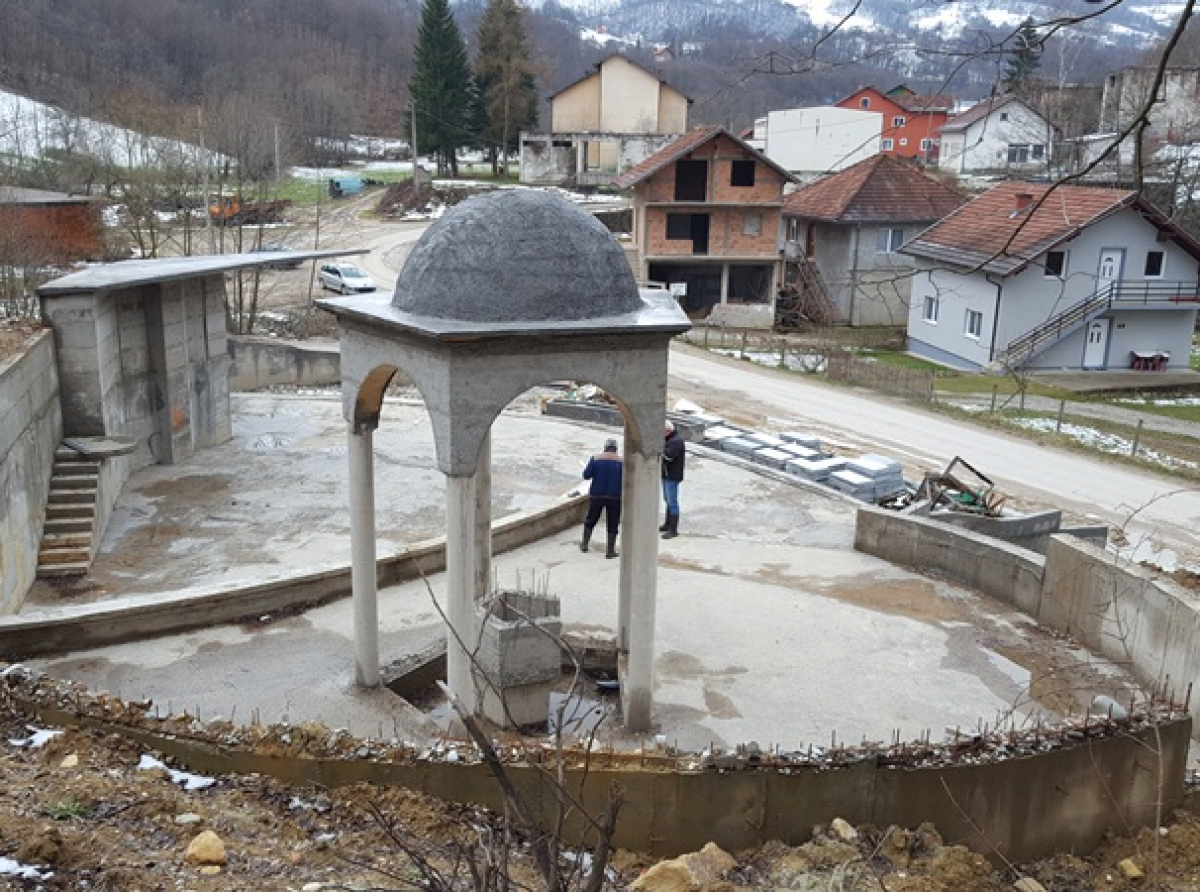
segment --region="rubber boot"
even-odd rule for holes
[[[663,524],[659,528],[659,532],[665,532],[670,529],[670,519],[671,515],[667,513],[664,520]]]
[[[678,530],[679,514],[672,514],[667,517],[666,529],[663,531],[661,539],[672,539],[678,536]]]
[[[618,557],[616,546],[617,537],[614,533],[607,536],[607,550],[605,556],[606,558],[610,559]]]
[[[592,534],[593,528],[592,526],[584,525],[580,545],[581,552],[588,552],[590,540]]]

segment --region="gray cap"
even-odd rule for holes
[[[618,451],[618,445],[615,439],[609,438],[605,442],[603,451],[614,453]]]

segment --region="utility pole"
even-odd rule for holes
[[[419,198],[420,194],[420,180],[418,176],[417,124],[417,118],[415,98],[410,96],[411,152],[410,150],[413,175],[413,184],[415,197]]]

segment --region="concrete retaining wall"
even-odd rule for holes
[[[995,598],[1035,615],[1041,600],[1043,573],[1046,559],[1038,553],[967,530],[924,518],[868,507],[858,510],[854,548],[897,564],[919,570],[933,570],[959,584]]]
[[[0,365],[0,406],[4,407],[3,421],[0,425],[0,616],[12,614],[19,610],[27,591],[34,581],[55,450],[62,439],[62,420],[53,332],[46,331],[36,336],[29,348]]]
[[[351,587],[350,565],[339,565],[315,572],[284,575],[258,585],[115,599],[101,607],[89,605],[76,609],[66,607],[49,614],[0,617],[0,658],[10,660],[83,649],[234,622],[270,613],[308,607],[350,595]],[[493,532],[493,548],[496,553],[512,550],[581,523],[586,510],[587,498],[583,495],[538,511],[517,513],[496,522]],[[420,543],[378,561],[378,584],[383,587],[445,570],[445,541],[441,538]]]
[[[698,849],[711,840],[728,851],[745,851],[776,839],[793,846],[809,840],[813,827],[840,817],[856,825],[916,827],[926,821],[934,823],[947,844],[962,844],[994,860],[1023,863],[1065,851],[1085,856],[1096,848],[1107,830],[1154,826],[1159,809],[1169,814],[1182,800],[1192,721],[1183,718],[1136,730],[1091,737],[1075,745],[1007,761],[908,768],[885,766],[870,758],[841,767],[709,771],[681,769],[677,758],[568,752],[565,783],[589,814],[598,816],[614,783],[625,789],[614,842],[617,847],[667,857]],[[363,782],[406,787],[452,801],[476,803],[498,811],[504,806],[496,781],[483,764],[424,762],[389,756],[351,761],[248,753],[183,736],[86,719],[82,722],[117,732],[176,759],[193,771],[219,775],[255,773],[274,776],[288,783],[340,786]],[[514,763],[507,773],[546,828],[554,820],[553,768]],[[45,721],[59,726],[80,720],[76,715],[32,705]],[[568,841],[588,842],[577,813],[563,832]]]
[[[1174,702],[1183,702],[1191,688],[1200,692],[1200,600],[1195,593],[1129,562],[1121,561],[1094,543],[1066,533],[1050,535],[1045,556],[976,533],[921,518],[864,506],[857,514],[855,548],[895,563],[922,571],[932,571],[1026,612],[1043,627],[1068,636],[1089,649],[1129,668],[1149,691],[1162,692]],[[1198,692],[1187,701],[1192,718],[1200,716],[1200,696]]]
[[[1158,578],[1137,565],[1115,560],[1113,556],[1089,543],[1060,535],[1052,537],[1047,552],[1045,587],[1039,611],[1033,615],[1044,626],[1067,635],[1110,659],[1130,666],[1143,684],[1154,689],[1164,689],[1182,699],[1190,687],[1197,689],[1189,704],[1194,718],[1200,708],[1200,601],[1197,594],[1171,581]]]

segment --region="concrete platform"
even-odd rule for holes
[[[654,720],[665,740],[688,750],[752,741],[790,749],[932,735],[1001,721],[1081,712],[1097,693],[1127,700],[1130,682],[1118,668],[1040,632],[1028,618],[985,598],[853,551],[854,502],[841,495],[690,443],[679,538],[661,543]],[[349,561],[345,431],[337,400],[235,394],[233,441],[172,468],[153,467],[136,475],[122,496],[91,575],[79,589],[39,586],[21,616],[88,609],[119,599],[258,581],[287,568]],[[422,739],[444,734],[443,716],[413,706],[386,691],[354,688],[351,604],[348,599],[294,615],[265,615],[260,620],[29,661],[34,668],[127,698],[150,698],[160,711],[229,718],[238,723],[317,720],[362,735]],[[578,485],[583,463],[612,430],[541,416],[534,393],[499,419],[493,436],[495,514],[547,504]],[[380,548],[435,536],[444,524],[444,484],[434,467],[428,419],[420,404],[389,404],[375,439]],[[545,588],[561,597],[564,631],[607,633],[615,625],[620,562],[580,551],[573,529],[495,559],[497,585]],[[386,663],[427,647],[445,632],[439,614],[445,580],[435,576],[380,591],[381,660]],[[610,707],[612,697],[584,679],[585,709]],[[645,742],[623,736],[613,717],[600,735],[617,747]]]
[[[1163,390],[1187,390],[1200,388],[1200,373],[1190,370],[1181,369],[1156,372],[1124,370],[1090,371],[1033,371],[1028,374],[1030,378],[1039,382],[1079,393],[1125,392]]]

